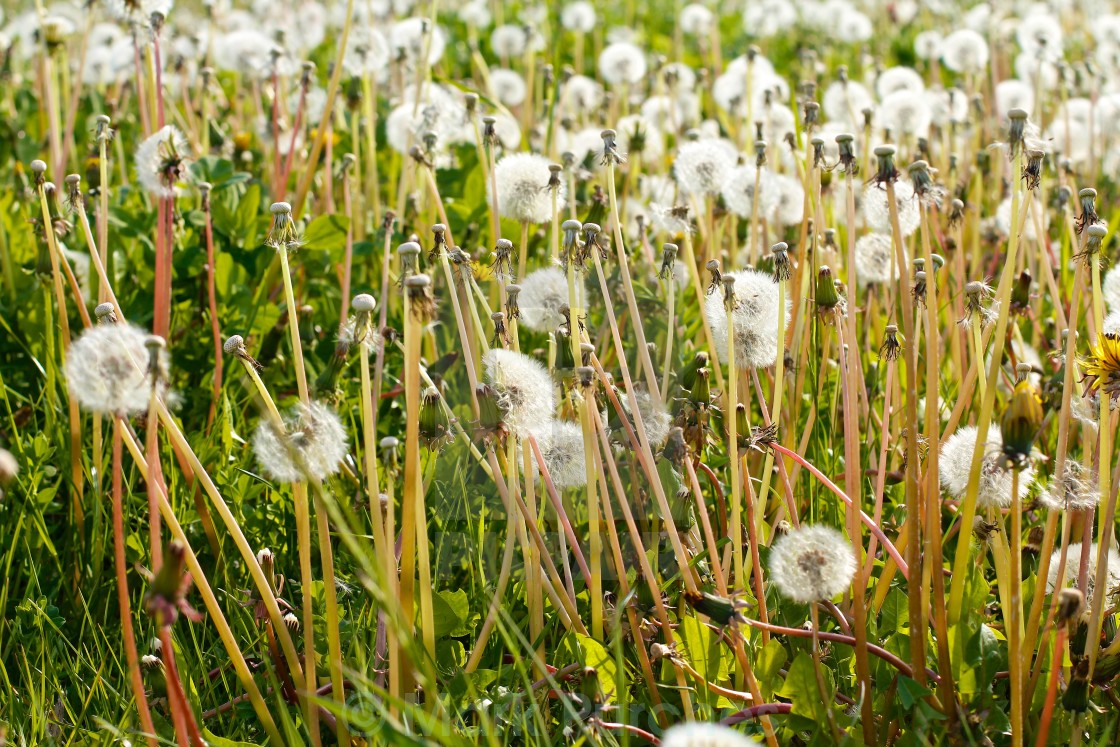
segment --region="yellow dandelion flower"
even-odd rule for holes
[[[1091,345],[1089,356],[1081,361],[1084,372],[1083,381],[1087,381],[1090,392],[1095,391],[1106,393],[1113,399],[1120,397],[1120,335],[1113,333],[1107,333],[1098,337],[1097,345]]]

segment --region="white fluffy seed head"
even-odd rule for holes
[[[608,45],[600,54],[598,61],[598,69],[602,78],[610,85],[636,84],[644,80],[647,70],[647,65],[644,52],[636,45],[630,42],[621,41]]]
[[[1058,569],[1060,558],[1060,548],[1054,551],[1051,557],[1047,581],[1047,592],[1051,593],[1058,589],[1077,584],[1083,543],[1072,543],[1067,547],[1064,577],[1060,585],[1058,583]],[[1106,556],[1106,594],[1120,583],[1120,552],[1111,546]],[[1099,545],[1093,544],[1089,547],[1088,568],[1088,578],[1085,598],[1086,606],[1091,603],[1094,592],[1099,560]]]
[[[262,470],[271,478],[280,482],[298,482],[310,478],[322,480],[335,473],[347,452],[347,439],[345,430],[336,412],[325,404],[313,401],[308,404],[298,404],[285,418],[283,432],[266,419],[262,419],[252,438],[252,448]]]
[[[379,73],[390,63],[390,47],[388,41],[382,33],[371,26],[365,25],[354,25],[343,59],[343,66],[348,73],[355,76],[360,76]]]
[[[783,596],[800,603],[809,603],[828,600],[847,589],[856,571],[856,560],[852,546],[840,532],[825,525],[810,525],[792,530],[775,541],[771,549],[769,568],[772,579]]]
[[[764,167],[760,170],[753,161],[733,169],[723,185],[721,193],[727,207],[742,218],[751,218],[754,213],[754,203],[758,200],[758,215],[764,218],[777,208],[781,195],[780,187],[774,173]]]
[[[150,352],[146,345],[149,334],[140,328],[130,324],[99,324],[86,330],[68,348],[65,367],[70,392],[82,408],[90,411],[114,414],[130,414],[147,410],[151,391]],[[166,391],[167,352],[165,348],[158,355],[159,373],[158,394],[163,395]]]
[[[639,414],[642,420],[650,447],[654,452],[665,443],[672,424],[672,417],[662,402],[645,391],[636,391],[635,397]],[[633,423],[632,408],[630,402],[630,397],[621,397],[621,402]]]
[[[1048,509],[1056,511],[1072,511],[1083,510],[1095,507],[1099,502],[1100,494],[1090,470],[1077,461],[1067,458],[1063,474],[1055,476],[1050,485],[1039,493],[1039,502]]]
[[[564,318],[561,314],[561,307],[569,302],[567,277],[559,267],[546,267],[528,273],[521,282],[521,291],[518,296],[518,305],[520,309],[519,323],[528,329],[539,332],[552,332],[563,323]],[[577,302],[583,295],[583,286],[577,283]]]
[[[661,739],[661,747],[753,747],[761,743],[751,737],[740,733],[727,726],[717,723],[694,721],[675,725],[664,732]]]
[[[135,156],[135,163],[138,181],[145,190],[155,197],[173,197],[176,193],[175,182],[182,168],[181,163],[189,154],[189,143],[181,131],[173,125],[166,125],[143,141],[137,148]]]
[[[892,235],[884,233],[868,233],[858,238],[855,245],[855,264],[857,272],[857,279],[860,284],[883,283],[899,279],[902,270],[895,261],[893,276],[891,272],[892,264],[891,258],[894,254]]]
[[[581,426],[573,422],[558,420],[551,420],[534,428],[529,431],[536,440],[546,467],[555,487],[560,490],[586,485],[586,470],[583,446],[583,435]]]
[[[395,22],[388,39],[395,56],[402,56],[407,63],[414,66],[423,56],[426,45],[428,49],[427,63],[433,65],[442,57],[446,44],[446,35],[440,26],[432,26],[427,18],[414,17]]]
[[[822,107],[828,120],[844,125],[849,129],[861,126],[863,119],[862,110],[874,107],[874,100],[870,92],[861,84],[854,81],[835,81],[826,88],[822,98]]]
[[[778,328],[779,314],[783,315],[787,326],[790,314],[790,299],[786,298],[783,306],[779,307],[779,287],[770,275],[749,269],[734,273],[734,287],[736,306],[732,312],[732,319],[735,335],[735,363],[740,369],[765,368],[774,364],[779,353]],[[718,290],[705,297],[705,309],[714,339],[714,343],[721,360],[726,360],[728,353],[728,319],[722,290]]]
[[[497,208],[502,217],[526,223],[545,223],[552,219],[552,200],[548,185],[551,177],[550,161],[542,156],[528,153],[515,153],[503,157],[495,167],[495,182],[497,189]],[[565,190],[562,182],[557,197],[558,204],[563,205]]]
[[[987,437],[987,442],[981,445],[983,452],[977,496],[977,506],[1003,508],[1010,506],[1012,501],[1012,472],[1005,467],[1002,436],[998,429],[990,428]],[[940,448],[939,469],[942,487],[954,497],[963,497],[966,493],[976,446],[977,430],[976,426],[962,426]],[[1021,470],[1019,478],[1019,500],[1026,500],[1035,472],[1031,466]]]
[[[1102,284],[1102,293],[1105,301],[1110,311],[1120,311],[1120,264],[1109,269],[1105,275]]]
[[[710,32],[715,19],[714,12],[700,3],[690,3],[682,8],[679,17],[679,25],[682,32],[687,35],[691,36],[706,37]]]
[[[594,30],[597,18],[594,6],[585,0],[578,0],[565,4],[561,10],[560,15],[561,25],[567,30],[580,33],[589,33]]]
[[[990,55],[987,40],[980,34],[974,30],[966,28],[962,28],[951,33],[943,39],[940,50],[943,62],[946,68],[958,73],[975,74],[982,73],[987,66]]]
[[[737,160],[737,154],[734,147],[729,142],[718,139],[703,139],[686,143],[679,148],[674,165],[674,169],[678,183],[685,192],[705,196],[713,196],[719,193],[730,176]]]
[[[489,79],[491,90],[496,98],[504,105],[510,107],[519,106],[526,99],[527,87],[524,78],[516,71],[504,68],[495,68],[490,71]]]
[[[915,92],[903,89],[892,92],[884,98],[879,107],[878,114],[881,126],[896,136],[903,135],[909,137],[924,137],[928,135],[933,115],[929,101],[923,92]]]
[[[892,231],[887,190],[879,185],[872,184],[867,186],[863,194],[862,209],[865,222],[871,230],[881,233],[888,233]],[[912,183],[906,179],[899,179],[894,186],[900,231],[904,237],[913,233],[918,227],[920,222],[919,203],[915,198]]]
[[[483,355],[483,363],[486,379],[496,390],[498,404],[504,415],[506,425],[515,433],[519,434],[552,420],[556,404],[554,383],[547,369],[536,360],[516,351],[499,348],[493,348]]]

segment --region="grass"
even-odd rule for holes
[[[333,7],[254,9],[244,17],[187,6],[153,20],[142,4],[123,22],[102,5],[12,10],[1,75],[0,344],[0,745],[481,744],[700,744],[669,730],[682,722],[721,723],[763,744],[1111,744],[1120,726],[1114,410],[1120,375],[1111,262],[1117,193],[1107,51],[1082,8],[1042,20],[1010,10],[979,37],[988,59],[966,70],[950,42],[937,60],[915,54],[920,31],[949,34],[977,16],[926,8],[802,9],[793,25],[764,33],[782,14],[722,6],[698,32],[679,3],[594,3],[591,31],[567,29],[574,6],[419,3],[402,26],[353,0]],[[98,373],[70,354],[72,341],[105,323],[157,331],[171,358],[165,373],[145,354]],[[770,562],[813,524],[841,530],[845,540],[798,550],[796,579]],[[90,409],[82,389],[101,382],[139,386],[144,407]],[[629,70],[601,54],[628,28],[638,32]],[[892,78],[922,81],[900,114],[883,89]],[[1048,85],[1049,53],[1085,74]],[[501,167],[517,151],[541,154],[535,173]],[[685,145],[698,138],[716,154],[690,170]],[[524,356],[495,373],[483,363],[496,347]],[[754,167],[746,196],[728,193],[733,169]],[[532,273],[556,265],[558,285],[542,296]],[[843,103],[844,80],[853,101],[865,85],[872,117]],[[870,233],[890,249],[869,257]],[[863,19],[871,33],[846,40]]]

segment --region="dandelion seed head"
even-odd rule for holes
[[[893,240],[891,234],[879,233],[868,233],[858,238],[855,245],[855,264],[857,272],[857,279],[860,284],[883,283],[897,280],[901,275],[901,269],[895,261],[893,276],[891,272],[892,263],[891,259],[894,255]]]
[[[719,193],[732,172],[737,158],[737,152],[729,142],[719,139],[703,139],[686,143],[679,148],[674,165],[677,180],[684,192],[705,196],[713,196]]]
[[[655,451],[667,440],[672,424],[672,417],[660,399],[654,397],[644,391],[636,391],[634,395],[650,447]],[[621,402],[633,423],[632,410],[629,397],[620,397]]]
[[[921,75],[913,68],[901,66],[884,69],[875,80],[875,90],[880,100],[884,101],[890,96],[901,91],[905,91],[915,94],[921,94],[925,89],[925,84]]]
[[[68,348],[65,367],[69,391],[83,409],[94,412],[113,414],[129,414],[147,411],[152,383],[150,367],[151,356],[146,344],[149,334],[141,328],[128,324],[98,324],[85,330]],[[157,378],[157,394],[163,396],[166,392],[167,351],[163,350],[158,356],[160,368]]]
[[[593,4],[584,0],[566,3],[561,10],[560,15],[561,26],[570,31],[587,34],[594,30],[598,18]]]
[[[1074,511],[1094,508],[1099,502],[1100,495],[1090,470],[1078,461],[1066,459],[1063,474],[1055,476],[1050,485],[1039,493],[1039,500],[1042,505],[1051,510],[1058,511]],[[1051,579],[1057,577],[1052,574]]]
[[[561,99],[563,105],[562,110],[567,113],[576,114],[597,109],[602,105],[604,94],[603,86],[597,81],[592,78],[582,75],[574,75],[563,85]]]
[[[886,96],[881,103],[878,112],[879,123],[885,129],[896,135],[903,135],[909,137],[927,137],[933,114],[929,101],[924,94],[902,89],[893,92]]]
[[[536,360],[522,353],[501,348],[493,348],[484,354],[482,362],[486,379],[495,389],[498,405],[502,410],[506,424],[515,433],[523,433],[542,423],[551,422],[556,405],[555,387],[547,369]]]
[[[379,73],[390,63],[390,49],[389,42],[381,32],[367,25],[355,25],[351,33],[343,59],[343,66],[350,75],[359,76]],[[308,121],[318,121],[314,117]]]
[[[414,66],[421,60],[426,45],[428,49],[427,63],[432,66],[442,57],[446,44],[446,34],[439,25],[433,26],[427,18],[414,17],[396,21],[387,37],[395,57],[403,57],[408,64]]]
[[[173,125],[166,125],[140,143],[136,150],[135,159],[137,179],[146,191],[153,196],[168,198],[177,195],[176,183],[183,172],[183,161],[189,154],[189,143],[181,131]]]
[[[786,298],[783,308],[779,306],[779,288],[772,275],[749,269],[734,272],[734,289],[736,304],[731,317],[734,330],[736,366],[744,369],[769,367],[776,362],[779,347],[778,334],[779,314],[783,314],[787,326],[791,307],[790,299]],[[728,353],[728,317],[722,292],[708,294],[705,300],[705,312],[708,318],[717,351],[721,360],[726,360]]]
[[[690,3],[682,8],[678,19],[679,27],[684,34],[689,36],[706,37],[711,31],[715,18],[714,13],[707,7],[698,3]]]
[[[521,291],[517,298],[520,311],[520,324],[531,330],[539,332],[553,332],[565,321],[560,308],[569,304],[567,276],[559,267],[546,267],[528,273],[521,281]],[[582,284],[577,282],[577,302],[582,298],[584,291]]]
[[[974,30],[966,28],[961,28],[947,35],[942,42],[940,49],[942,60],[946,68],[958,73],[969,74],[980,74],[986,69],[990,55],[987,41],[981,34]]]
[[[580,425],[572,422],[560,420],[550,420],[529,430],[536,440],[546,467],[555,487],[560,490],[586,485],[586,465],[583,448],[583,433]]]
[[[866,224],[872,231],[889,234],[892,230],[887,190],[878,185],[870,184],[864,190],[862,204],[862,212]],[[904,238],[916,231],[920,223],[919,202],[915,197],[912,183],[907,179],[899,179],[894,186],[900,230]]]
[[[337,472],[340,464],[347,454],[347,438],[345,430],[336,412],[327,405],[320,402],[313,401],[307,404],[300,403],[293,408],[284,419],[283,433],[266,418],[262,418],[252,438],[252,448],[262,470],[272,479],[285,483],[298,482],[310,478],[322,480]]]
[[[822,109],[828,119],[841,125],[846,129],[851,129],[862,125],[862,111],[869,108],[873,108],[875,103],[871,94],[866,87],[856,81],[834,81],[825,89],[822,99]]]
[[[943,37],[938,31],[932,30],[923,30],[916,35],[914,39],[914,51],[917,58],[923,60],[929,60],[939,58]]]
[[[504,68],[495,68],[490,71],[489,81],[491,88],[496,98],[504,105],[510,107],[517,107],[525,101],[527,88],[524,78],[516,71]]]
[[[633,85],[641,82],[646,77],[647,67],[645,54],[641,48],[630,42],[616,42],[609,45],[600,53],[598,61],[598,69],[601,76],[609,85],[615,86],[625,84]]]
[[[1060,548],[1052,552],[1047,580],[1047,593],[1053,593],[1055,589],[1078,584],[1080,561],[1083,550],[1083,543],[1070,543],[1067,548],[1064,577],[1060,586],[1058,584],[1058,568],[1060,560]],[[1110,547],[1106,557],[1106,593],[1120,584],[1120,552],[1114,547]],[[1086,605],[1090,605],[1093,597],[1099,561],[1099,545],[1095,543],[1089,547],[1088,562],[1088,571],[1085,601]]]
[[[794,529],[777,539],[772,545],[769,564],[770,576],[783,596],[800,603],[811,603],[830,599],[848,589],[856,570],[856,560],[852,546],[841,532],[824,525],[810,525]]]
[[[535,32],[524,26],[513,24],[504,24],[495,27],[491,34],[490,41],[492,52],[503,60],[522,57],[527,51],[539,51],[543,45],[543,39]]]
[[[516,153],[504,156],[496,164],[494,177],[497,190],[497,206],[499,214],[503,217],[526,223],[546,223],[552,219],[552,196],[548,186],[551,178],[550,161],[542,156],[528,153]],[[565,188],[562,182],[557,199],[558,204],[564,205]]]
[[[1005,508],[1011,505],[1012,473],[1005,465],[1002,436],[997,428],[989,428],[986,443],[981,445],[983,452],[977,496],[977,507]],[[961,498],[966,493],[976,446],[977,428],[973,426],[962,426],[940,446],[939,469],[942,487],[954,497]],[[1034,478],[1034,468],[1028,466],[1019,473],[1019,499],[1025,501]]]
[[[492,15],[488,3],[484,0],[470,0],[460,6],[457,13],[460,20],[466,25],[479,29],[488,27],[492,21]]]
[[[782,194],[775,173],[766,168],[758,168],[755,162],[751,161],[733,169],[723,185],[721,194],[727,207],[742,218],[752,218],[757,201],[759,214],[764,217],[769,216],[777,207]]]
[[[871,20],[863,13],[853,9],[840,14],[836,19],[835,32],[836,37],[840,42],[850,44],[857,44],[868,41],[873,33],[873,26]]]
[[[760,742],[729,727],[716,723],[695,721],[674,725],[663,733],[661,740],[661,747],[753,747],[760,744]]]

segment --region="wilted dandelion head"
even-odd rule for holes
[[[556,267],[546,267],[528,273],[521,282],[521,290],[518,296],[518,304],[520,311],[520,323],[527,328],[539,332],[552,332],[566,320],[561,311],[569,302],[567,278],[562,270]],[[582,284],[577,284],[577,298],[583,295]]]
[[[515,433],[521,433],[552,420],[556,404],[554,383],[547,369],[536,360],[522,353],[501,348],[494,348],[484,353],[483,362],[486,379],[495,389],[497,401],[503,412],[506,424]]]
[[[497,190],[497,208],[501,216],[525,223],[545,223],[552,219],[552,194],[549,189],[551,174],[549,167],[551,162],[542,156],[526,153],[515,153],[503,157],[496,163],[494,177]],[[562,182],[557,197],[557,203],[563,206],[565,189]]]
[[[152,382],[152,374],[156,373],[158,394],[163,395],[166,391],[167,352],[163,350],[157,354],[156,359],[161,370],[157,372],[150,371],[152,355],[147,345],[149,334],[135,325],[110,323],[97,325],[86,330],[72,343],[67,352],[65,369],[70,392],[82,408],[90,411],[114,414],[126,414],[144,411],[148,408]]]
[[[1083,543],[1071,543],[1067,548],[1067,558],[1062,581],[1058,584],[1058,575],[1060,556],[1060,548],[1054,551],[1051,557],[1047,581],[1047,592],[1051,593],[1068,585],[1078,584],[1080,561],[1083,549]],[[1106,557],[1106,594],[1120,584],[1120,552],[1114,547],[1110,547]],[[1095,584],[1099,561],[1099,546],[1094,543],[1089,547],[1088,564],[1088,573],[1085,598],[1086,605],[1091,603],[1095,589]]]
[[[790,313],[790,300],[786,297],[784,307],[779,306],[779,288],[772,276],[755,270],[745,269],[734,274],[735,309],[731,312],[735,335],[735,364],[742,368],[767,368],[775,363],[778,353],[778,323],[782,314],[787,325]],[[728,319],[723,293],[713,292],[706,297],[705,308],[718,354],[725,360],[728,353]]]
[[[647,67],[645,54],[641,48],[630,42],[621,41],[608,45],[600,54],[598,61],[598,69],[602,78],[610,85],[635,84],[639,83],[646,77]]]
[[[696,721],[676,724],[664,732],[661,739],[661,747],[752,747],[761,743],[749,736],[742,734],[727,726],[721,724]]]
[[[783,596],[800,603],[809,603],[828,600],[847,589],[856,571],[856,559],[852,546],[841,532],[824,525],[810,525],[792,530],[775,541],[771,549],[769,567],[772,579]]]
[[[324,403],[314,402],[296,405],[284,420],[282,431],[267,419],[262,419],[252,438],[252,448],[262,470],[271,478],[281,482],[298,482],[310,478],[322,480],[336,472],[347,451],[347,436],[336,412]]]
[[[688,193],[706,196],[718,194],[731,174],[737,159],[735,148],[727,141],[716,139],[701,139],[681,146],[677,154],[674,166],[677,180],[683,190]]]
[[[1003,455],[1003,439],[998,429],[989,428],[986,443],[980,445],[983,450],[977,496],[977,507],[1007,508],[1012,503],[1012,472],[1006,465],[1006,459]],[[973,426],[963,426],[945,441],[940,450],[939,469],[942,487],[955,497],[962,498],[966,493],[976,446],[977,428]],[[1029,466],[1020,471],[1019,482],[1019,500],[1025,500],[1034,477],[1034,469]]]
[[[867,186],[864,192],[862,203],[863,217],[868,227],[875,232],[888,234],[892,232],[889,203],[887,190],[878,185],[872,184]],[[906,179],[899,179],[894,186],[900,231],[904,237],[913,233],[918,227],[920,222],[919,203],[915,198],[912,183]]]
[[[572,422],[559,420],[550,420],[534,427],[529,431],[536,440],[549,475],[558,490],[583,486],[586,482],[586,462],[584,458],[582,429],[580,425]]]
[[[176,184],[184,172],[184,164],[189,152],[189,143],[181,131],[173,125],[166,125],[143,141],[137,148],[135,156],[137,179],[146,191],[157,197],[173,197],[176,193]]]

